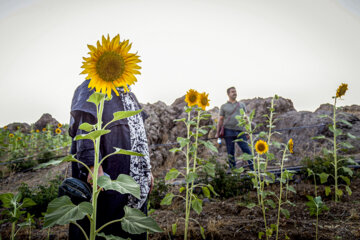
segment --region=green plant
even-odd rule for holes
[[[12,193],[5,193],[0,195],[0,201],[2,202],[2,206],[6,209],[0,213],[3,214],[9,217],[8,221],[10,221],[12,225],[11,230],[11,240],[14,240],[16,235],[21,228],[23,226],[19,226],[18,230],[16,232],[16,225],[22,216],[22,215],[27,212],[22,210],[25,208],[30,207],[36,205],[36,203],[32,200],[28,198],[26,198],[21,201],[22,198],[21,193],[19,193],[15,195]]]
[[[169,190],[169,186],[165,183],[164,179],[155,179],[154,184],[154,186],[151,193],[150,192],[149,200],[150,208],[154,209],[158,209],[162,200],[165,196]]]
[[[332,123],[328,128],[333,133],[333,137],[331,138],[322,135],[312,138],[315,139],[323,139],[328,141],[332,143],[333,147],[331,151],[325,149],[325,154],[331,154],[333,158],[332,164],[334,168],[333,174],[327,174],[327,177],[330,176],[334,179],[334,188],[335,202],[338,202],[340,197],[343,195],[343,191],[339,187],[339,178],[346,182],[345,188],[350,196],[352,192],[349,186],[350,184],[350,179],[346,176],[339,174],[339,170],[341,169],[351,175],[353,174],[352,170],[346,167],[339,167],[339,163],[342,161],[354,162],[352,159],[339,157],[338,154],[339,150],[343,148],[348,149],[354,147],[350,143],[346,142],[337,142],[337,138],[341,135],[344,135],[341,129],[337,128],[337,124],[340,122],[351,127],[353,125],[347,121],[343,119],[338,120],[336,112],[337,108],[336,106],[337,100],[340,100],[342,96],[346,94],[347,88],[347,84],[343,84],[338,87],[335,97],[333,96],[334,101],[333,108],[333,113],[332,117],[325,115],[320,115],[319,117],[331,119]],[[348,132],[346,136],[352,139],[356,139],[357,138]],[[327,186],[326,191],[327,196],[331,192],[331,188]],[[323,176],[325,180],[325,175],[323,175]]]
[[[113,122],[135,115],[143,110],[133,111],[123,111],[115,112],[112,120],[103,126],[102,118],[105,100],[110,101],[109,97],[105,98],[106,94],[95,92],[89,97],[88,102],[95,104],[97,111],[97,123],[93,125],[86,123],[80,124],[79,129],[89,132],[87,134],[77,135],[74,139],[75,141],[79,140],[88,139],[92,141],[94,145],[95,153],[93,167],[93,171],[84,163],[76,159],[71,155],[57,161],[58,163],[66,161],[74,161],[84,166],[88,171],[92,178],[92,198],[91,203],[87,202],[82,202],[78,205],[73,204],[68,196],[64,196],[55,199],[49,203],[44,220],[44,228],[48,228],[57,224],[60,225],[71,223],[77,226],[83,232],[84,236],[87,240],[95,240],[97,235],[110,239],[112,236],[107,236],[100,232],[102,229],[111,224],[117,222],[121,222],[123,230],[132,234],[139,234],[147,231],[160,232],[162,231],[153,219],[144,215],[140,210],[125,206],[124,209],[125,214],[123,218],[111,221],[99,227],[96,226],[97,212],[97,200],[102,189],[107,190],[114,190],[124,194],[131,194],[140,199],[140,188],[133,178],[127,175],[120,174],[116,180],[112,180],[107,176],[102,176],[98,177],[99,168],[104,161],[109,157],[116,154],[143,156],[142,154],[114,147],[116,148],[114,152],[104,157],[100,160],[100,144],[101,136],[112,132],[105,128]],[[90,221],[90,236],[88,236],[84,230],[76,221],[84,218],[86,216]]]
[[[197,155],[198,146],[202,145],[211,150],[217,152],[216,147],[209,141],[200,140],[199,138],[208,132],[209,126],[200,126],[200,121],[208,119],[211,115],[205,112],[205,107],[201,108],[194,105],[202,106],[202,103],[208,103],[207,95],[204,93],[199,96],[206,96],[203,100],[198,101],[199,94],[195,91],[191,89],[186,96],[186,100],[190,107],[185,107],[185,111],[188,115],[188,118],[179,119],[174,121],[181,121],[186,125],[187,133],[187,138],[178,137],[177,140],[181,147],[169,150],[174,153],[179,152],[183,153],[186,158],[186,164],[185,173],[183,173],[174,168],[172,169],[166,174],[165,179],[167,181],[175,179],[180,175],[184,177],[186,182],[185,186],[179,189],[179,195],[175,195],[172,193],[167,193],[161,203],[163,205],[171,205],[173,197],[178,197],[185,200],[185,220],[184,239],[187,240],[188,234],[189,220],[192,220],[200,226],[200,231],[203,238],[205,239],[205,234],[204,229],[197,220],[190,218],[190,213],[192,208],[199,215],[202,211],[202,201],[197,194],[194,193],[194,189],[201,188],[204,195],[209,198],[211,193],[216,194],[213,188],[210,184],[199,183],[195,184],[195,181],[199,178],[198,173],[201,169],[211,176],[215,175],[215,165],[203,159],[200,159]],[[176,234],[177,223],[173,223],[173,234]],[[191,112],[194,111],[197,113],[197,117],[191,118]],[[194,138],[194,142],[190,142],[192,138]],[[185,197],[181,195],[185,191]],[[195,104],[191,104],[192,101]]]
[[[323,201],[322,202],[321,196],[316,196],[318,197],[307,196],[308,200],[309,200],[306,204],[310,213],[310,216],[316,215],[316,240],[318,239],[318,216],[324,211],[328,211],[329,209]]]
[[[29,240],[31,240],[31,236],[32,230],[31,232],[32,227],[35,223],[34,219],[34,215],[32,215],[29,213],[27,213],[27,215],[23,222],[17,225],[21,228],[22,227],[28,227],[29,229],[29,234],[28,232],[29,238]]]
[[[227,174],[227,170],[228,166],[220,163],[215,160],[210,160],[211,162],[215,162],[215,172],[214,176],[210,176],[206,174],[202,177],[199,178],[199,182],[206,184],[210,184],[218,195],[216,196],[222,199],[226,199],[248,193],[253,187],[250,177],[246,176],[240,178],[241,171],[233,171],[232,174]]]
[[[61,176],[57,176],[57,177],[49,181],[49,184],[44,185],[40,185],[33,189],[30,189],[26,183],[22,183],[18,189],[18,190],[22,195],[23,199],[25,198],[29,198],[33,200],[33,201],[37,203],[37,205],[29,207],[28,210],[29,213],[33,214],[37,217],[41,217],[43,212],[46,212],[47,207],[49,203],[53,200],[57,198],[58,194],[58,189],[62,181],[62,177]]]

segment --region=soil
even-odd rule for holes
[[[198,215],[193,211],[191,217],[197,220],[205,230],[206,239],[258,239],[258,233],[264,231],[264,222],[261,210],[256,207],[250,209],[242,205],[249,202],[256,202],[256,192],[252,191],[247,194],[228,199],[211,199],[204,201],[202,214]],[[329,197],[325,197],[324,187],[319,185],[318,194],[322,196],[324,201],[330,210],[322,213],[319,217],[318,239],[327,240],[333,239],[360,240],[360,174],[358,170],[356,176],[351,184],[352,195],[343,197],[340,202],[336,203]],[[291,184],[296,190],[298,194],[288,193],[288,199],[296,204],[296,208],[286,205],[282,206],[290,211],[290,218],[285,218],[283,214],[280,219],[280,232],[279,239],[287,239],[298,240],[315,239],[315,229],[316,217],[309,214],[306,204],[307,200],[306,195],[314,195],[314,185],[308,182],[294,183]],[[163,233],[151,234],[149,239],[183,239],[184,224],[182,219],[184,206],[183,201],[176,201],[170,206],[163,206],[151,215],[165,231]],[[0,180],[0,193],[9,192],[15,192],[21,182],[26,182],[31,186],[43,184],[56,175],[68,175],[69,162],[58,166],[22,173],[15,174]],[[56,226],[50,230],[49,239],[67,239],[67,226]],[[38,221],[36,229],[32,229],[31,239],[48,239],[48,231],[40,229],[42,224]],[[201,239],[199,225],[194,222],[190,222],[190,239]],[[269,209],[266,214],[268,225],[276,223],[277,217],[277,209]],[[2,239],[9,239],[11,224],[2,224],[0,228]],[[28,229],[23,229],[17,234],[16,239],[28,239]],[[172,236],[171,225],[177,221],[178,218],[178,224],[176,236]],[[279,185],[275,184],[268,188],[275,193],[279,193]],[[270,239],[275,239],[275,234]]]

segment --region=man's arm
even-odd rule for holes
[[[223,125],[224,121],[224,116],[219,116],[218,120],[217,129],[216,137],[218,138],[220,133],[220,130]]]

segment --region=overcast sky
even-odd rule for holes
[[[129,39],[133,43],[132,52],[137,52],[141,57],[142,74],[133,89],[141,103],[153,103],[159,100],[169,104],[192,88],[209,93],[212,107],[219,106],[227,100],[226,89],[234,85],[238,91],[238,99],[247,99],[257,97],[269,97],[276,94],[292,100],[297,110],[315,110],[320,104],[330,102],[339,84],[348,83],[349,89],[340,105],[360,104],[360,0],[176,0],[153,1],[147,0],[60,1],[56,0],[0,0],[0,105],[1,111],[0,126],[13,122],[35,123],[43,113],[49,113],[62,123],[68,123],[72,95],[76,87],[85,79],[85,75],[80,75],[83,56],[87,56],[87,44],[95,44],[105,33],[112,37],[119,33],[122,40]]]

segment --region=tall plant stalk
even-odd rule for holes
[[[191,202],[189,198],[189,182],[186,182],[186,188],[185,207],[185,226],[184,239],[187,240],[188,232],[188,226],[189,222],[190,210]],[[188,142],[186,146],[186,176],[188,176],[190,172],[190,142]],[[190,128],[191,124],[190,123],[191,115],[191,111],[189,111],[188,114],[188,120],[186,124],[187,130],[187,137],[189,140],[190,136]]]
[[[284,160],[286,156],[287,146],[284,150],[281,162],[281,166],[280,170],[281,174],[280,179],[280,190],[278,202],[278,213],[277,217],[276,232],[276,240],[278,240],[279,227],[279,223],[281,210],[282,199],[283,183],[283,170]]]
[[[338,196],[338,180],[337,171],[338,173],[337,164],[338,164],[337,157],[337,146],[336,139],[337,135],[336,128],[336,105],[337,99],[335,96],[334,100],[333,111],[333,136],[333,149],[334,167],[334,171],[335,189],[335,202],[337,202],[339,201]]]

